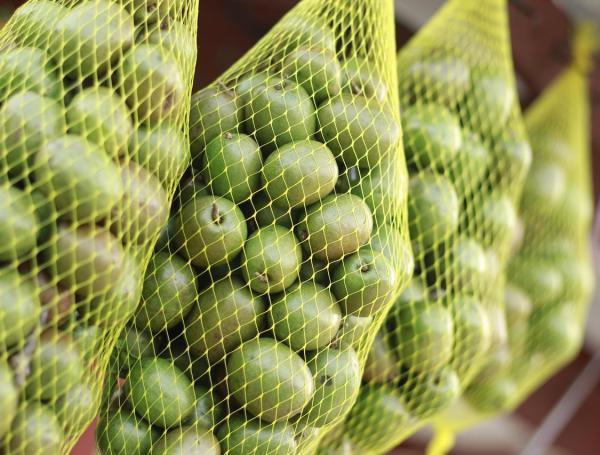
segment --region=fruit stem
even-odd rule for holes
[[[214,223],[219,224],[223,221],[222,220],[220,213],[219,208],[216,202],[212,204],[211,216]]]
[[[362,263],[360,267],[360,271],[363,273],[367,273],[370,269],[370,268],[369,264],[363,263]]]
[[[267,271],[260,273],[259,272],[255,272],[255,277],[261,282],[267,284],[269,283],[269,279]]]
[[[231,140],[233,138],[233,134],[229,131],[224,133],[224,138],[227,140]]]

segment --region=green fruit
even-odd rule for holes
[[[559,210],[565,220],[570,220],[569,225],[565,227],[574,231],[578,229],[587,229],[591,223],[594,213],[594,206],[591,193],[588,189],[582,188],[575,184],[566,187]]]
[[[181,208],[177,216],[177,229],[175,241],[184,256],[190,259],[193,265],[204,267],[214,266],[224,264],[233,259],[241,250],[247,237],[247,226],[242,212],[236,205],[227,199],[214,196],[196,196]]]
[[[52,202],[45,197],[40,191],[32,190],[30,196],[34,207],[36,222],[38,223],[37,236],[37,241],[38,247],[42,249],[46,247],[56,233],[56,224],[57,214]],[[26,240],[29,236],[23,233],[22,235]],[[2,195],[2,199],[6,198]]]
[[[214,195],[226,197],[236,203],[241,203],[249,199],[260,187],[260,179],[262,164],[262,155],[259,146],[251,137],[241,134],[230,132],[225,132],[211,141],[207,146],[202,161],[202,176],[210,187]]]
[[[392,449],[399,436],[399,430],[406,428],[410,418],[406,405],[400,394],[393,387],[376,385],[366,385],[361,388],[356,402],[349,414],[345,426],[349,428],[353,428],[357,430],[348,433],[349,438],[357,447],[358,453],[364,453],[370,450],[379,450]],[[365,425],[358,422],[376,421],[378,425]]]
[[[505,311],[500,305],[494,305],[485,307],[489,323],[491,339],[490,340],[490,352],[503,349],[506,345],[507,339],[507,329]]]
[[[329,195],[319,203],[314,204],[308,208],[306,215],[296,230],[306,252],[319,259],[331,262],[357,251],[361,246],[367,243],[372,232],[373,222],[370,210],[363,200],[354,195],[349,194]]]
[[[252,89],[249,95],[251,101],[243,108],[246,130],[254,135],[260,145],[271,149],[282,146],[286,143],[309,139],[313,136],[316,130],[316,119],[314,106],[308,94],[301,86],[290,80],[278,79],[268,81]]]
[[[166,253],[157,253],[151,259],[147,269],[142,292],[142,301],[135,317],[136,325],[141,328],[148,328],[155,333],[171,328],[181,322],[189,312],[197,297],[194,271],[188,263],[177,256]]]
[[[166,51],[171,53],[178,62],[181,67],[183,73],[191,71],[195,61],[196,55],[195,37],[191,34],[186,25],[179,21],[165,21],[162,22],[168,24],[167,28],[160,27],[153,30],[147,38],[147,42],[153,45],[159,46]]]
[[[124,57],[121,67],[124,93],[127,97],[127,104],[136,111],[135,121],[152,125],[162,124],[163,122],[175,124],[178,120],[182,119],[183,111],[183,103],[185,92],[185,83],[178,64],[170,55],[158,47],[149,45],[141,45],[136,47]]]
[[[233,132],[237,130],[241,120],[240,112],[241,110],[238,105],[238,99],[233,91],[221,86],[210,86],[192,95],[191,104],[189,130],[191,145],[192,160],[198,160],[206,145],[223,133],[228,131]]]
[[[202,428],[215,428],[221,424],[227,415],[226,403],[216,396],[213,389],[209,389],[201,385],[196,385],[194,387],[196,399],[194,411],[189,420],[191,425],[198,426]]]
[[[258,419],[247,420],[243,415],[236,415],[229,418],[227,422],[220,426],[217,435],[220,442],[223,454],[232,455],[244,455],[248,454],[259,455],[292,455],[296,453],[297,447],[293,430],[283,422],[269,423],[262,422]]]
[[[293,212],[289,209],[285,209],[273,204],[267,195],[263,192],[260,192],[253,197],[252,205],[255,212],[254,217],[256,222],[259,227],[266,227],[275,224],[290,228],[294,225]]]
[[[190,155],[182,135],[175,129],[167,125],[165,125],[155,128],[137,128],[130,137],[129,144],[129,151],[131,158],[154,174],[161,182],[166,187],[175,182],[187,167],[190,160]]]
[[[6,439],[3,445],[7,453],[18,455],[43,454],[41,453],[56,454],[61,453],[65,448],[65,436],[57,419],[53,412],[47,407],[37,403],[26,403],[20,407],[12,423],[10,433],[10,437]]]
[[[429,374],[419,378],[418,383],[411,389],[410,393],[411,397],[407,402],[412,416],[418,419],[423,420],[434,416],[450,406],[458,397],[460,393],[460,383],[457,374],[449,368],[444,368],[438,373]]]
[[[434,246],[448,239],[458,229],[459,213],[459,202],[455,191],[450,181],[444,177],[436,174],[426,172],[417,174],[410,179],[409,188],[408,212],[410,235],[415,245],[415,257],[425,252]]]
[[[555,263],[555,266],[561,274],[562,278],[562,295],[565,300],[574,301],[582,301],[587,300],[592,293],[595,287],[595,280],[593,270],[588,261],[584,259],[573,257],[565,257]]]
[[[51,263],[55,264],[54,274],[61,284],[83,297],[102,294],[108,292],[115,283],[119,282],[125,271],[127,261],[124,250],[117,239],[100,227],[92,226],[83,226],[76,228],[61,223],[58,227],[56,242],[53,246]]]
[[[215,283],[199,295],[198,304],[194,305],[187,319],[186,330],[186,335],[191,352],[198,356],[207,356],[212,363],[222,360],[226,354],[232,351],[243,342],[253,338],[266,327],[266,306],[260,298],[253,295],[247,287],[237,278],[227,277]]]
[[[6,168],[10,174],[19,174],[32,171],[35,157],[46,142],[59,137],[65,131],[65,122],[61,105],[53,100],[29,91],[19,93],[6,100],[0,111],[0,154],[4,157],[1,167]]]
[[[442,169],[448,169],[457,159],[462,143],[462,134],[459,122],[450,111],[440,105],[432,104],[416,105],[402,111],[404,141],[408,164],[415,166],[419,171],[425,168]]]
[[[314,282],[325,286],[329,283],[330,279],[328,265],[325,261],[313,258],[310,258],[303,261],[300,270],[300,277],[301,281],[314,281]]]
[[[515,91],[513,88],[512,82],[508,75],[501,74],[497,71],[493,69],[473,68],[471,72],[471,87],[468,93],[468,98],[464,102],[467,107],[465,111],[467,126],[473,130],[485,131],[497,131],[504,126],[510,114],[515,102]]]
[[[0,271],[0,350],[4,351],[9,347],[16,345],[20,348],[24,342],[27,336],[37,323],[41,310],[40,304],[38,296],[38,291],[32,283],[8,268],[2,268]]]
[[[291,79],[303,87],[308,94],[313,97],[317,104],[327,98],[330,98],[339,94],[341,90],[342,76],[342,70],[335,52],[330,50],[317,47],[302,46],[293,50],[287,55],[283,64],[283,72],[286,77]]]
[[[509,329],[514,326],[527,321],[532,310],[532,303],[528,295],[520,288],[510,283],[506,283],[504,290],[504,303],[506,322]]]
[[[470,132],[464,131],[462,143],[458,149],[456,155],[449,161],[447,169],[447,175],[452,183],[460,199],[474,193],[484,177],[490,158],[490,154],[477,135]]]
[[[365,169],[374,167],[387,157],[393,158],[401,137],[401,128],[394,115],[385,109],[377,102],[368,100],[362,97],[344,93],[322,103],[317,110],[317,116],[320,127],[320,136],[336,157],[340,156],[345,167],[358,166]]]
[[[86,372],[83,363],[81,354],[76,343],[69,337],[52,331],[45,334],[40,338],[36,349],[32,356],[30,364],[31,371],[27,379],[26,394],[28,398],[53,401],[65,395],[82,381]]]
[[[304,409],[300,417],[301,422],[312,427],[322,427],[330,424],[347,414],[353,404],[360,387],[360,368],[358,356],[353,349],[340,350],[332,349],[327,349],[318,352],[309,358],[308,365],[314,376],[315,390],[311,399]]]
[[[445,278],[446,286],[463,293],[479,293],[487,289],[492,283],[488,282],[486,254],[479,244],[473,239],[466,237],[460,237],[444,248],[445,254],[439,258],[440,262],[438,273]]]
[[[381,103],[385,102],[387,95],[387,86],[381,77],[374,72],[375,70],[369,61],[356,57],[352,57],[344,62],[342,70],[342,90],[357,95],[361,95],[368,99]]]
[[[406,306],[395,307],[389,317],[395,325],[395,330],[391,333],[395,338],[395,344],[398,358],[409,368],[420,372],[431,372],[443,367],[448,363],[452,355],[454,336],[454,327],[452,315],[440,302],[416,301]]]
[[[369,243],[370,248],[376,252],[381,252],[395,268],[398,275],[404,277],[400,282],[404,282],[413,276],[414,268],[414,259],[411,246],[404,238],[399,229],[388,224],[379,224],[374,230]]]
[[[344,435],[340,440],[336,440],[329,444],[324,444],[322,439],[320,443],[317,449],[317,455],[353,455],[355,449],[353,445],[348,436]]]
[[[560,296],[563,288],[563,281],[562,276],[557,268],[550,262],[542,259],[530,258],[521,258],[511,262],[508,272],[511,282],[519,287],[531,297],[534,307],[540,307],[551,302]]]
[[[116,354],[121,371],[127,372],[132,365],[141,359],[154,356],[155,352],[153,347],[151,334],[147,331],[139,330],[133,326],[130,326],[125,328],[118,339],[113,354]]]
[[[476,376],[472,381],[473,384],[485,382],[490,380],[505,372],[510,365],[511,367],[512,361],[511,352],[506,345],[502,346],[492,343],[492,349],[490,349],[484,361],[479,365],[479,369]]]
[[[91,387],[85,383],[75,384],[64,396],[60,397],[56,404],[57,417],[63,426],[65,433],[70,434],[81,434],[92,421],[97,414],[100,406],[100,397],[93,391]]]
[[[333,272],[332,285],[333,294],[338,298],[344,314],[351,314],[361,317],[369,316],[383,310],[393,297],[397,286],[397,276],[392,265],[382,253],[375,252],[367,247],[363,247],[358,252],[344,258],[340,264],[336,266]]]
[[[128,401],[137,414],[149,422],[162,428],[170,428],[176,426],[190,416],[194,409],[194,391],[190,381],[183,372],[168,360],[159,358],[146,358],[133,365],[129,373],[126,384]]]
[[[467,369],[471,369],[474,363],[481,361],[490,348],[492,335],[488,316],[482,304],[477,298],[470,296],[456,296],[451,298],[447,298],[447,306],[451,311],[454,324],[454,359],[453,364],[458,369],[459,373]]]
[[[122,166],[120,171],[122,184],[124,191],[124,197],[120,204],[113,209],[113,215],[114,223],[112,227],[113,232],[121,238],[124,243],[132,243],[143,244],[153,241],[167,221],[169,214],[169,199],[159,180],[143,168],[131,162]]]
[[[504,410],[507,410],[517,395],[518,388],[512,379],[503,377],[491,379],[487,381],[471,384],[465,391],[465,398],[471,406],[481,413],[486,414],[496,414]]]
[[[395,303],[395,307],[400,308],[407,307],[413,302],[422,301],[428,299],[428,294],[427,290],[421,280],[414,276],[400,295]],[[392,312],[390,316],[393,316],[393,312]]]
[[[359,317],[351,315],[345,315],[342,320],[342,324],[337,334],[333,345],[340,349],[353,348],[357,351],[369,332],[370,327],[373,321],[373,316],[363,317]]]
[[[152,448],[152,453],[159,455],[220,455],[221,451],[217,440],[210,430],[195,426],[184,428],[176,428],[168,432],[158,440]]]
[[[482,204],[481,213],[483,218],[480,221],[480,226],[477,230],[482,233],[486,232],[487,243],[500,246],[509,246],[517,221],[517,217],[514,205],[508,197],[504,196],[494,196],[486,199]]]
[[[251,102],[251,92],[254,88],[266,83],[267,83],[270,77],[267,73],[261,72],[257,73],[249,74],[239,78],[236,82],[234,87],[235,93],[242,101],[243,105],[247,104]]]
[[[350,191],[358,186],[364,177],[360,176],[360,170],[358,167],[340,168],[340,174],[336,186],[335,190],[338,194],[350,192]]]
[[[0,416],[0,438],[3,438],[7,434],[11,427],[11,424],[17,413],[19,399],[18,397],[19,393],[14,383],[13,375],[13,371],[4,360],[0,365],[0,406],[2,410],[2,414]]]
[[[124,3],[126,8],[133,16],[136,23],[152,24],[159,21],[168,19],[169,15],[173,17],[179,15],[177,10],[181,8],[181,0],[162,0],[158,1],[144,0],[119,0],[119,3]]]
[[[522,207],[526,210],[542,213],[547,213],[557,207],[561,203],[565,193],[567,184],[566,177],[563,170],[560,166],[555,164],[536,161],[531,167],[525,180],[522,197]]]
[[[57,21],[65,15],[68,10],[60,4],[47,0],[35,0],[37,1],[27,2],[15,11],[11,19],[11,35],[19,45],[36,47],[42,50],[49,48],[49,42],[54,32],[54,27]]]
[[[91,142],[103,147],[109,157],[114,158],[124,155],[127,150],[128,141],[133,128],[127,106],[124,101],[116,95],[107,87],[92,87],[79,92],[70,103],[66,110],[66,116],[70,133],[81,136]]]
[[[292,289],[274,299],[269,309],[269,321],[272,326],[276,338],[290,346],[294,351],[309,350],[316,350],[327,346],[335,336],[341,324],[341,310],[327,288],[311,282],[306,282],[298,285]]]
[[[89,222],[106,217],[115,206],[120,203],[124,194],[124,189],[120,179],[120,168],[110,160],[100,147],[76,136],[64,136],[45,143],[41,148],[36,157],[35,177],[39,184],[39,190],[52,200],[60,215],[78,221]]]
[[[159,435],[158,431],[132,412],[123,410],[117,410],[119,411],[106,413],[100,420],[96,432],[96,438],[98,447],[103,454],[136,455],[143,455],[151,453],[153,442],[158,439]]]
[[[292,231],[277,225],[272,225],[255,231],[249,238],[244,246],[242,261],[242,271],[244,278],[253,290],[260,293],[273,293],[282,291],[294,283],[298,277],[302,258],[301,249]]]
[[[36,245],[36,241],[40,228],[33,199],[29,194],[12,187],[6,184],[0,184],[0,237],[3,241],[0,245],[0,262],[15,260],[29,254]]]
[[[407,66],[399,61],[398,67],[401,93],[411,90],[420,96],[424,96],[429,100],[447,105],[455,105],[469,88],[470,78],[470,69],[466,62],[453,55],[442,56],[436,55],[416,60]],[[424,95],[418,90],[422,87],[426,87],[427,91]]]
[[[387,338],[379,331],[374,339],[364,367],[363,378],[367,383],[385,384],[393,381],[400,376],[400,367],[394,351],[389,345]]]
[[[130,15],[119,5],[105,0],[96,0],[92,2],[83,2],[69,10],[55,26],[52,49],[56,49],[58,54],[53,57],[61,63],[65,73],[76,77],[83,78],[107,71],[131,46],[134,41],[134,22]],[[147,97],[148,91],[143,92]]]
[[[78,325],[73,333],[73,337],[77,344],[83,360],[87,363],[90,363],[94,361],[104,349],[105,342],[104,337],[105,333],[99,326],[89,324],[91,325]]]
[[[362,177],[359,184],[349,190],[354,194],[362,198],[369,207],[375,218],[378,224],[390,223],[401,218],[401,214],[403,210],[403,204],[407,190],[407,181],[406,174],[398,161],[388,163],[384,163],[369,170],[368,174]]]
[[[309,140],[285,144],[268,156],[262,171],[262,180],[267,194],[274,204],[285,209],[302,207],[318,202],[334,190],[338,175],[338,166],[330,150],[324,145],[318,142]]]
[[[529,329],[527,343],[530,352],[542,354],[546,363],[562,362],[575,355],[582,343],[584,328],[579,321],[573,304],[567,303],[534,309],[529,322]]]
[[[336,38],[334,33],[325,21],[316,17],[300,17],[296,15],[284,17],[279,26],[279,32],[283,35],[281,41],[289,50],[298,47],[308,45],[321,48],[331,52],[336,52]]]
[[[491,150],[494,157],[498,163],[502,163],[505,168],[500,170],[506,181],[522,182],[526,175],[531,165],[533,152],[529,143],[525,138],[510,138],[499,143],[496,147]]]
[[[196,174],[181,181],[175,196],[180,208],[195,197],[204,196],[210,196],[211,194],[207,184],[201,175]]]
[[[30,91],[44,97],[48,97],[57,99],[61,96],[62,86],[56,74],[52,71],[45,54],[42,50],[29,47],[17,47],[17,48],[6,50],[0,54],[0,99],[4,100],[17,92]]]
[[[267,422],[283,420],[291,417],[297,414],[306,406],[314,392],[314,381],[310,370],[302,358],[285,345],[269,338],[258,338],[244,343],[227,357],[227,384],[235,399],[249,412]]]

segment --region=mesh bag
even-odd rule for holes
[[[97,431],[98,444],[104,453],[146,453],[150,450],[175,450],[179,453],[288,454],[313,452],[322,433],[344,417],[356,398],[368,349],[391,304],[406,285],[413,271],[406,212],[407,176],[402,146],[394,52],[393,1],[304,0],[279,22],[251,51],[213,84],[192,96],[190,131],[192,162],[171,210],[171,218],[147,270],[141,303],[112,358],[113,373],[107,385],[108,404]]]
[[[516,221],[515,206],[531,157],[518,104],[510,52],[506,2],[502,0],[454,0],[448,2],[398,54],[398,66],[401,114],[409,178],[409,227],[415,259],[414,278],[389,313],[369,355],[359,396],[341,431],[320,447],[324,454],[351,444],[358,453],[384,453],[453,404],[490,355],[503,348],[506,338],[502,296],[503,273]]]
[[[168,208],[178,182],[189,162],[187,127],[195,53],[197,1],[165,2],[155,9],[155,2],[94,0],[57,2],[42,0],[28,2],[17,11],[0,33],[0,445],[2,454],[66,454],[97,412],[109,357],[119,333],[136,310],[143,282],[143,273],[168,214]]]

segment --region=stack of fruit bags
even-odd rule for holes
[[[504,271],[516,222],[516,204],[531,158],[518,103],[512,65],[505,0],[451,0],[411,40],[398,54],[398,64],[401,113],[408,170],[410,175],[408,201],[410,235],[415,258],[415,277],[390,311],[368,357],[357,402],[345,422],[328,436],[321,446],[321,453],[351,453],[384,453],[453,404],[485,361],[507,341],[502,296]]]
[[[30,1],[16,11],[0,35],[0,452],[14,454],[67,453],[98,410],[103,382],[110,356],[118,336],[138,305],[144,271],[168,213],[168,208],[178,182],[189,161],[187,126],[196,51],[197,1],[162,2],[159,8],[134,0],[36,1]]]
[[[251,51],[214,83],[193,96],[190,129],[192,162],[181,184],[166,227],[147,270],[140,304],[114,352],[107,389],[107,402],[96,435],[102,453],[275,454],[313,453],[320,436],[345,416],[357,397],[363,366],[372,341],[387,312],[412,275],[413,262],[408,235],[406,204],[408,182],[402,145],[397,76],[395,74],[393,0],[304,0],[279,22]]]

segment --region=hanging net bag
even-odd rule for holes
[[[385,453],[452,405],[473,377],[507,341],[502,296],[503,273],[516,221],[515,206],[531,157],[518,104],[510,51],[506,1],[501,0],[454,0],[449,2],[413,38],[399,53],[397,62],[399,79],[401,115],[409,176],[408,219],[415,261],[414,279],[392,308],[369,354],[358,399],[337,436],[330,436],[321,448],[323,453],[349,445],[358,453]]]
[[[161,3],[123,0],[53,1],[30,1],[17,10],[0,34],[0,452],[10,454],[67,454],[97,412],[109,356],[124,325],[137,308],[145,268],[161,230],[168,218],[168,208],[177,184],[189,162],[187,127],[195,54],[197,2],[181,0]]]
[[[321,433],[344,418],[356,398],[368,349],[387,312],[412,275],[413,261],[408,235],[406,204],[408,183],[403,152],[394,53],[393,1],[304,0],[285,16],[254,48],[214,83],[192,96],[190,131],[192,161],[172,208],[170,220],[147,270],[140,304],[113,356],[114,379],[108,386],[109,401],[96,435],[103,453],[143,453],[159,450],[209,454],[280,454],[313,453]]]

